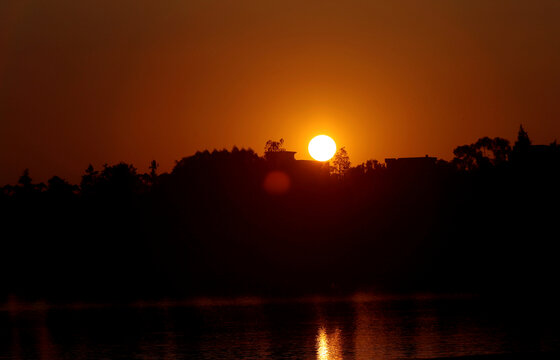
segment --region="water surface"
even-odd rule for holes
[[[489,354],[550,352],[560,350],[560,337],[556,324],[530,312],[510,310],[497,311],[496,307],[482,305],[476,298],[423,298],[352,299],[333,301],[318,298],[293,301],[259,301],[137,304],[129,306],[49,306],[42,304],[31,306],[6,306],[0,313],[0,358],[5,359],[316,359],[403,359],[448,357]]]

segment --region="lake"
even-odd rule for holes
[[[552,353],[560,351],[560,333],[555,319],[543,316],[542,312],[512,307],[503,308],[495,304],[488,305],[477,298],[451,296],[379,297],[363,296],[333,299],[317,297],[289,300],[274,300],[264,301],[253,298],[232,300],[206,299],[184,302],[137,303],[125,306],[76,304],[69,306],[55,306],[42,303],[28,304],[10,303],[2,307],[0,313],[0,359],[319,359],[423,359],[472,355],[522,353]]]

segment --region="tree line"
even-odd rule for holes
[[[554,251],[560,180],[560,151],[556,142],[545,146],[533,145],[522,126],[513,147],[506,139],[484,137],[471,144],[456,147],[453,161],[439,160],[429,167],[393,169],[374,159],[352,167],[348,152],[342,147],[327,167],[291,162],[274,164],[266,158],[272,153],[284,151],[283,140],[266,142],[264,158],[250,149],[202,151],[180,160],[169,173],[158,173],[158,163],[152,160],[148,173],[141,173],[131,164],[104,165],[99,171],[90,165],[76,186],[55,175],[45,183],[34,183],[26,169],[16,185],[4,185],[0,194],[0,213],[3,231],[2,296],[14,295],[29,298],[44,298],[62,301],[132,299],[242,294],[276,295],[359,291],[464,291],[487,292],[522,289],[545,294],[551,287],[558,269]],[[272,173],[282,173],[286,182],[283,192],[270,193],[262,184]]]

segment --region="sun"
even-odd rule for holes
[[[336,151],[336,144],[333,139],[326,135],[318,135],[312,139],[309,143],[308,148],[309,153],[315,160],[320,161],[326,161],[332,158]]]

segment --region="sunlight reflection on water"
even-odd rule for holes
[[[0,359],[131,359],[304,359],[308,360],[373,359],[404,359],[500,353],[559,350],[560,338],[557,330],[539,328],[537,332],[529,325],[521,323],[519,317],[496,316],[470,299],[423,300],[411,299],[407,300],[279,302],[244,302],[237,305],[178,305],[111,307],[76,307],[70,308],[41,306],[19,309],[13,306],[0,311]]]
[[[324,327],[320,327],[317,337],[317,360],[342,360],[342,354],[340,340],[340,331],[337,327],[331,334],[328,334]]]

